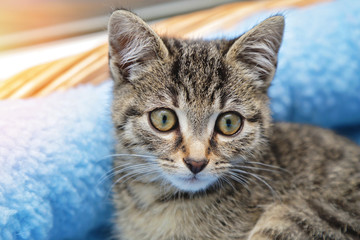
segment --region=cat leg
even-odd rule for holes
[[[356,205],[345,207],[342,205],[337,205],[328,201],[309,199],[311,200],[299,200],[286,202],[276,203],[269,205],[249,234],[248,240],[263,240],[267,239],[286,240],[292,240],[327,239],[331,240],[356,239],[360,239],[360,212],[358,207],[354,212],[352,207],[356,207]]]

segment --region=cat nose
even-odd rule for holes
[[[205,168],[209,161],[207,159],[197,160],[196,160],[189,158],[182,159],[186,165],[190,170],[192,173],[196,174],[200,172]]]

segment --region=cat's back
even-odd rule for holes
[[[359,189],[360,185],[360,147],[348,139],[338,135],[330,130],[308,125],[291,123],[274,123],[273,130],[270,140],[271,151],[278,166],[288,170],[293,176],[293,183],[297,186],[303,187],[307,189],[317,190],[331,188],[334,193],[338,191],[344,192],[347,189]]]
[[[290,150],[305,148],[311,148],[311,150],[324,151],[332,149],[332,151],[339,150],[346,148],[355,149],[352,151],[360,151],[360,146],[345,137],[343,137],[330,130],[315,126],[303,124],[283,122],[278,122],[273,124],[272,131],[271,142],[277,144],[285,144],[279,150],[283,151]],[[287,143],[287,145],[284,141],[291,141]]]

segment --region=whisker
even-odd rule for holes
[[[145,163],[135,164],[131,162],[126,163],[115,166],[109,171],[104,174],[98,181],[98,185],[99,185],[105,182],[105,181],[118,174],[120,174],[126,171],[133,170],[133,169],[137,170],[144,169],[144,170],[149,168],[146,167],[152,167],[154,163]],[[110,157],[138,157],[150,159],[155,157],[150,155],[134,154],[112,154],[107,156],[106,156],[99,160],[103,160]],[[113,187],[114,183],[110,188],[110,192]],[[116,170],[119,169],[121,170]]]
[[[157,170],[153,170],[151,171],[147,171],[149,172],[142,173],[135,175],[134,176],[131,182],[138,180],[141,180],[141,178],[149,177],[153,177],[152,178],[148,179],[147,180],[148,183],[156,181],[160,178],[159,175],[155,176],[152,176],[155,174],[153,173],[158,173],[158,171]],[[132,178],[128,178],[122,183],[125,183],[130,179]]]
[[[125,180],[121,183],[123,184],[127,182],[128,180],[137,176],[143,175],[146,176],[146,174],[148,175],[159,172],[156,170],[152,169],[152,170],[145,172],[147,171],[137,172],[130,172],[122,176],[115,181],[114,182],[111,186],[107,194],[108,196],[110,193],[110,191],[115,187],[116,183],[117,185],[120,181]],[[146,170],[148,170],[147,168]]]
[[[111,191],[112,191],[116,184],[122,180],[124,178],[132,175],[136,175],[136,173],[129,173],[127,174],[126,174],[118,179],[114,182],[112,184],[109,189],[107,193],[107,196],[109,196]]]
[[[148,166],[151,167],[155,165],[155,164],[151,162],[148,162],[144,163],[133,163],[118,165],[117,166],[112,168],[112,170],[122,169],[126,170],[127,169],[135,168],[144,166]]]
[[[222,176],[218,179],[221,181],[222,180],[226,182],[227,184],[231,186],[234,191],[236,191],[236,189],[229,179],[228,180],[226,176]]]
[[[285,172],[289,174],[291,174],[291,172],[284,168],[277,166],[272,165],[259,162],[249,161],[244,161],[246,162],[242,162],[246,164],[251,164],[260,165],[266,167],[280,170]]]
[[[129,165],[125,167],[121,166],[118,166],[109,171],[99,179],[99,183],[97,184],[101,184],[108,179],[118,174],[128,171],[132,170],[145,169],[149,169],[149,167],[153,167],[155,165],[151,163],[142,163],[140,164],[126,164]],[[120,170],[117,170],[118,169]]]
[[[235,177],[237,181],[238,182],[242,184],[247,184],[247,180],[249,179],[247,179],[243,176],[239,176],[239,175],[232,172],[230,172],[231,176]],[[235,180],[234,177],[233,179]]]
[[[239,176],[239,175],[232,172],[230,172],[230,178],[231,178],[235,181],[239,183],[249,192],[251,192],[247,183],[248,183],[249,179],[244,177],[245,176]]]
[[[265,181],[262,177],[254,173],[250,173],[239,169],[232,169],[232,171],[244,174],[246,174],[250,175],[255,178],[261,182],[266,186],[268,187],[268,188],[272,193],[273,197],[274,197],[278,198],[278,194],[275,191],[271,186],[270,184]]]
[[[104,177],[105,177],[112,172],[117,169],[132,165],[134,165],[134,163],[131,163],[130,162],[123,164],[119,165],[116,167],[112,167],[112,169],[106,172],[99,180],[100,180]]]
[[[270,172],[277,173],[281,173],[281,171],[277,170],[263,168],[255,167],[248,166],[236,165],[237,168],[241,168],[248,169],[257,170]]]
[[[107,155],[103,157],[98,160],[99,161],[114,157],[136,157],[149,158],[153,158],[155,157],[151,155],[135,154],[110,154],[112,155]]]

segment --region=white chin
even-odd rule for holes
[[[196,192],[205,190],[216,181],[216,177],[203,177],[193,176],[185,177],[169,176],[168,179],[175,187],[183,191],[190,192]]]

